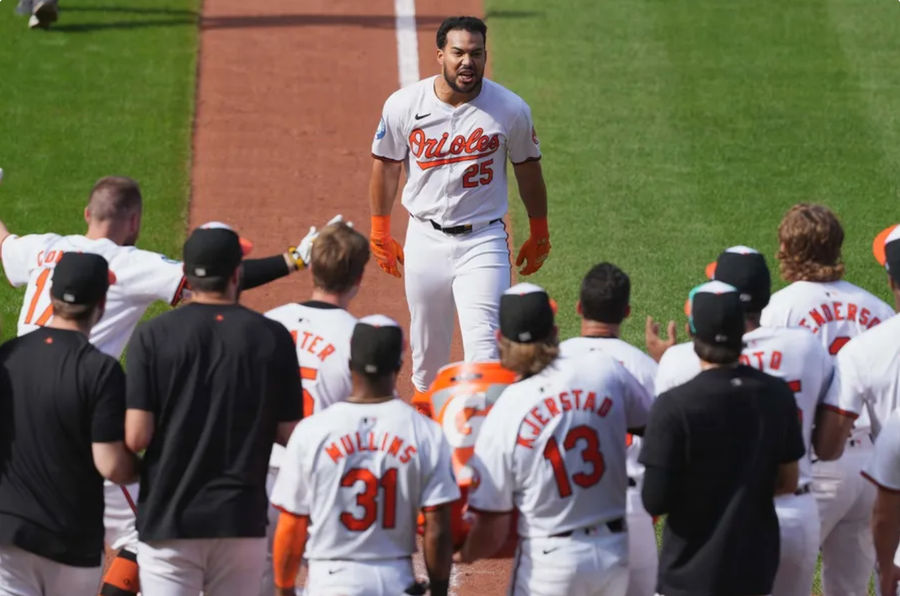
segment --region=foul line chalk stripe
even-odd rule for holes
[[[395,22],[398,61],[399,83],[401,88],[413,84],[419,80],[419,64],[415,9],[415,0],[394,0]]]

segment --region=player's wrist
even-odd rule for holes
[[[371,238],[382,238],[390,236],[391,224],[391,215],[373,215],[371,218]]]
[[[529,217],[530,235],[533,237],[541,237],[548,238],[549,236],[548,220],[546,216],[539,217]]]
[[[288,260],[289,264],[293,266],[295,270],[301,270],[307,267],[308,264],[305,262],[297,246],[289,246],[285,255],[286,259]]]

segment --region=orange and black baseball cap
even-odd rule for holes
[[[769,302],[771,291],[771,279],[770,272],[763,255],[755,249],[741,245],[728,248],[720,254],[716,261],[706,267],[707,279],[721,281],[737,288],[742,305],[747,312],[761,312]]]
[[[105,295],[110,285],[115,282],[115,277],[109,269],[105,258],[97,254],[87,253],[66,252],[55,266],[50,291],[51,296],[68,304],[79,305],[97,304]]]
[[[881,231],[873,241],[873,254],[877,262],[884,267],[895,281],[900,283],[900,224],[894,224]]]
[[[225,224],[218,222],[211,222],[201,226],[193,231],[186,241],[183,248],[184,274],[200,278],[224,277],[232,274],[252,247],[247,241],[242,239],[235,231]]]
[[[351,370],[368,375],[379,376],[398,371],[402,364],[402,359],[405,343],[402,329],[396,321],[384,315],[377,314],[363,317],[356,323],[351,338],[349,366]]]
[[[529,283],[520,283],[511,287],[501,295],[499,307],[499,324],[501,335],[512,341],[519,343],[532,343],[546,339],[553,333],[555,308],[553,302],[545,290],[539,286]]]

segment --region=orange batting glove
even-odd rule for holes
[[[401,274],[398,265],[404,263],[404,255],[403,250],[399,243],[390,236],[390,215],[386,216],[371,216],[370,248],[380,268],[387,273],[399,278]]]
[[[529,218],[530,230],[530,235],[528,239],[521,247],[518,253],[515,265],[520,266],[527,260],[526,266],[518,271],[522,275],[529,275],[534,273],[539,270],[548,256],[551,248],[549,237],[548,223],[546,217]]]

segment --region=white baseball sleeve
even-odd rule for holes
[[[865,368],[860,369],[860,364],[854,354],[852,339],[837,355],[837,365],[833,374],[830,387],[823,400],[823,405],[832,410],[855,419],[862,411],[867,393],[867,389],[865,381]]]
[[[28,282],[32,270],[37,267],[37,255],[44,247],[60,237],[55,234],[44,234],[40,235],[28,235],[20,237],[15,235],[8,236],[0,246],[0,256],[5,274],[10,284],[15,287],[22,286]]]
[[[894,491],[900,491],[900,410],[895,410],[890,416],[878,437],[875,446],[874,454],[862,474],[880,487]]]
[[[401,90],[391,95],[384,104],[382,115],[375,133],[371,151],[374,156],[385,158],[396,161],[401,161],[405,159],[408,152],[408,148],[402,124],[402,117],[403,111]]]
[[[626,425],[628,429],[638,429],[646,426],[653,397],[641,383],[629,372],[621,365],[619,375],[622,381],[623,394],[625,407],[625,415]]]
[[[468,495],[468,504],[472,509],[490,512],[508,512],[514,510],[514,481],[512,465],[512,453],[507,450],[513,449],[514,442],[508,442],[504,431],[505,413],[496,405],[488,414],[479,432],[473,455],[467,464],[473,471],[473,483]]]
[[[303,441],[308,432],[293,432],[286,447],[277,479],[271,493],[270,500],[273,506],[296,515],[310,515],[310,497],[312,476],[309,472],[305,454],[307,448]],[[300,429],[307,419],[299,424],[295,431]]]
[[[529,106],[523,100],[521,109],[514,120],[507,134],[508,152],[510,161],[514,164],[519,164],[541,158],[541,154],[539,142],[534,126]]]
[[[184,281],[183,264],[158,253],[139,249],[135,249],[126,254],[122,263],[114,263],[110,265],[117,279],[116,283],[127,289],[128,294],[149,303],[159,300],[175,305],[179,300]]]
[[[431,470],[423,490],[420,506],[421,508],[438,506],[454,501],[460,497],[460,492],[452,468],[450,447],[440,427],[435,422],[429,447]]]
[[[699,361],[694,352],[692,343],[688,342],[674,346],[665,351],[658,365],[655,381],[655,390],[657,396],[669,390],[690,380],[699,373]]]

